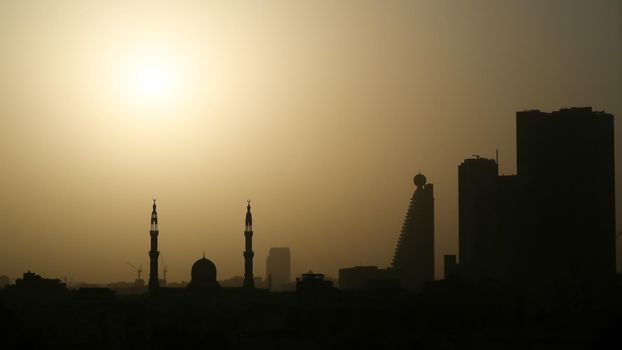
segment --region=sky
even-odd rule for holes
[[[64,1],[0,0],[0,273],[15,279],[28,269],[47,277],[98,283],[133,280],[136,274],[126,262],[147,268],[152,197],[157,198],[160,223],[159,247],[170,281],[189,281],[191,264],[204,254],[217,265],[219,280],[243,274],[245,200],[251,200],[254,223],[255,276],[265,276],[265,260],[270,247],[290,247],[293,277],[309,270],[337,277],[339,268],[360,265],[389,266],[414,187],[412,177],[421,171],[435,187],[436,275],[442,277],[442,254],[457,254],[457,166],[474,154],[492,158],[498,148],[501,174],[516,173],[515,112],[530,109],[549,111],[575,106],[588,106],[614,114],[616,120],[622,113],[622,1],[529,0],[411,1]],[[616,186],[618,231],[622,229],[622,130],[616,122]]]

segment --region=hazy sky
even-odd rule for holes
[[[622,2],[618,1],[176,1],[0,1],[0,273],[15,278],[28,269],[47,276],[94,282],[133,280],[135,274],[125,261],[148,268],[150,200],[157,197],[160,220],[160,248],[170,281],[189,280],[191,264],[204,253],[217,265],[219,279],[243,274],[244,220],[246,200],[252,199],[254,222],[255,275],[264,277],[266,256],[271,246],[290,246],[294,274],[311,270],[335,276],[340,266],[389,265],[414,186],[411,179],[420,169],[435,186],[437,276],[441,271],[442,254],[457,254],[457,165],[472,154],[492,157],[499,148],[501,173],[515,173],[515,111],[527,109],[555,110],[572,106],[590,106],[622,117]],[[622,134],[616,123],[617,222],[622,224]]]

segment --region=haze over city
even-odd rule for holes
[[[135,273],[125,262],[148,267],[150,204],[157,197],[159,220],[159,247],[171,281],[189,280],[190,266],[204,253],[218,266],[218,279],[243,275],[244,217],[248,198],[253,202],[255,275],[264,278],[263,264],[270,247],[289,246],[294,276],[312,270],[336,277],[339,267],[359,265],[389,266],[414,186],[411,178],[421,171],[434,186],[436,275],[441,275],[443,254],[458,254],[458,164],[474,154],[493,159],[498,148],[500,173],[516,174],[516,111],[535,109],[550,111],[573,106],[588,106],[622,116],[622,4],[618,1],[339,1],[292,2],[112,1],[5,1],[0,1],[0,224],[0,272],[15,279],[28,269],[46,276],[98,283],[135,279]],[[617,222],[622,222],[622,180],[616,176]],[[616,174],[622,174],[622,151],[616,154]],[[615,127],[615,149],[620,151],[621,130]]]

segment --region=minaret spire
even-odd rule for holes
[[[245,261],[244,288],[254,288],[253,267],[253,261],[254,253],[252,250],[252,238],[253,234],[252,223],[252,216],[251,212],[250,199],[247,202],[247,211],[245,221],[245,229],[244,233],[245,237],[245,250],[243,254]]]
[[[149,289],[149,293],[153,295],[156,294],[159,288],[158,271],[158,259],[159,255],[158,246],[158,237],[159,233],[158,226],[158,218],[156,208],[156,199],[153,199],[153,209],[151,215],[151,230],[150,228],[151,245],[149,253],[150,261],[150,270],[148,287]]]

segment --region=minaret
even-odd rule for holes
[[[243,254],[245,261],[244,288],[254,288],[253,269],[253,260],[254,253],[252,250],[252,238],[253,234],[252,225],[252,217],[250,204],[250,200],[246,202],[248,202],[245,223],[245,229],[244,233],[245,237],[245,250]]]
[[[150,231],[151,241],[151,248],[149,252],[150,262],[150,268],[149,281],[148,286],[150,294],[156,294],[159,288],[158,271],[158,259],[159,255],[158,246],[158,236],[159,232],[158,227],[158,220],[156,208],[156,201],[157,200],[153,199],[153,208],[151,216],[151,227]]]

